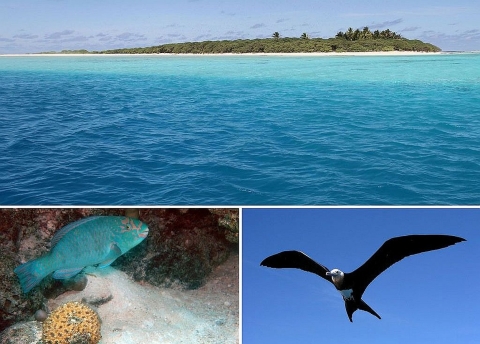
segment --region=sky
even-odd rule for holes
[[[376,208],[338,209],[244,209],[242,213],[242,320],[244,344],[263,343],[370,343],[480,343],[478,312],[480,300],[477,296],[480,283],[479,269],[480,229],[480,209],[460,209],[452,208],[432,209]],[[410,234],[448,234],[462,237],[468,240],[443,249],[410,256],[395,264],[375,279],[369,286],[362,299],[381,316],[381,320],[364,311],[356,311],[353,316],[353,324],[349,322],[341,296],[331,284],[314,274],[295,269],[276,269],[260,266],[260,262],[268,256],[286,250],[300,250],[329,269],[338,268],[345,272],[351,272],[361,265],[389,238]]]
[[[355,29],[367,26],[372,30],[390,29],[409,39],[419,39],[436,45],[445,51],[455,50],[470,51],[480,49],[480,2],[468,0],[410,0],[396,1],[374,0],[367,1],[341,0],[274,0],[118,0],[0,0],[0,54],[12,54],[80,49],[97,50],[131,47],[141,47],[180,42],[231,39],[249,39],[271,37],[274,32],[279,32],[282,37],[298,37],[305,32],[311,37],[330,38],[340,31],[345,31],[350,27]]]

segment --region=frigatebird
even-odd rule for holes
[[[444,248],[466,240],[459,237],[448,235],[406,235],[408,236],[395,237],[388,240],[361,266],[354,271],[349,273],[345,273],[338,269],[329,270],[324,266],[318,263],[302,252],[293,250],[291,251],[284,251],[265,258],[259,265],[274,268],[297,268],[317,275],[332,283],[341,294],[345,302],[345,306],[350,322],[353,322],[352,317],[353,313],[358,309],[368,312],[379,319],[382,319],[375,311],[362,300],[362,296],[369,284],[380,274],[394,264],[408,256],[425,252]]]

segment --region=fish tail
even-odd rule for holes
[[[42,279],[47,276],[49,272],[46,272],[42,260],[46,257],[42,257],[37,259],[29,261],[15,268],[14,271],[18,277],[21,285],[22,291],[27,294],[28,292],[41,282]]]

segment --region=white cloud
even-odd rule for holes
[[[13,38],[28,39],[35,39],[39,37],[38,35],[26,34],[19,34],[21,35],[17,35],[13,36]]]
[[[445,34],[447,33],[431,30],[423,31],[418,38],[423,41],[428,42],[436,45],[440,47],[444,50],[480,50],[480,29],[472,29],[470,30],[466,30],[462,32],[458,32],[454,34]]]
[[[250,29],[256,29],[265,27],[265,24],[263,23],[258,23],[250,27]]]
[[[133,33],[129,32],[125,32],[121,34],[115,36],[116,39],[125,42],[131,42],[142,41],[147,40],[146,36],[142,34]]]
[[[421,28],[418,26],[413,26],[411,27],[407,27],[400,31],[405,32],[409,32],[416,31]]]
[[[231,12],[226,12],[222,10],[220,13],[227,16],[235,16],[236,14],[237,13]]]
[[[62,30],[64,31],[56,32],[49,34],[45,35],[45,39],[50,39],[54,40],[62,38],[62,37],[70,35],[74,33],[76,31],[72,30]]]
[[[395,25],[399,24],[399,23],[403,22],[403,19],[401,18],[390,21],[385,21],[381,23],[373,23],[367,26],[371,29],[379,29],[388,28]]]

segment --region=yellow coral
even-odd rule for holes
[[[43,340],[45,344],[70,344],[79,343],[98,344],[101,338],[100,327],[100,320],[97,314],[85,304],[78,302],[68,302],[59,307],[48,316],[43,325]]]

